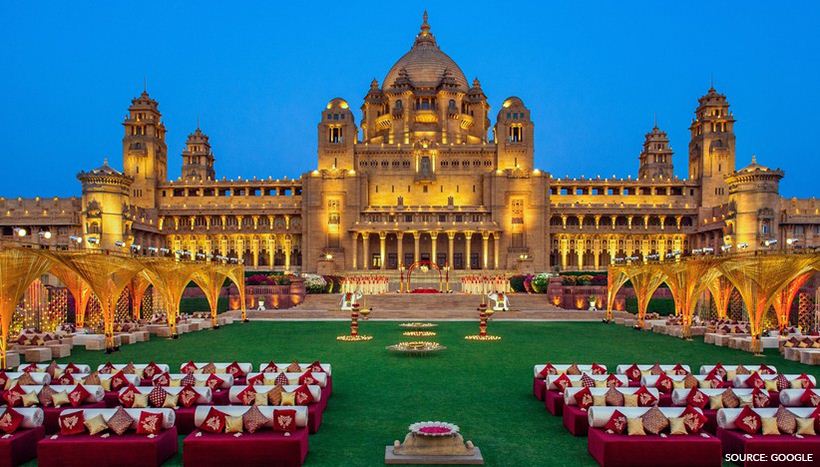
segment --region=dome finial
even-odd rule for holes
[[[755,164],[757,163],[756,159],[756,155],[754,154],[752,154],[751,160],[751,164]]]
[[[428,13],[426,9],[425,9],[423,13],[423,22],[421,26],[422,33],[426,33],[430,31],[430,27],[428,23]]]
[[[437,46],[435,39],[433,35],[430,31],[430,26],[428,22],[428,15],[426,9],[423,14],[423,21],[418,34],[415,41],[414,47],[421,44],[429,44]]]

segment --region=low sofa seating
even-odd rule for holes
[[[44,438],[38,445],[38,465],[44,467],[85,467],[158,466],[174,456],[178,450],[178,437],[174,422],[174,411],[170,409],[112,408],[100,409],[67,409],[61,418],[60,433]]]
[[[778,392],[784,389],[801,389],[808,386],[814,387],[816,384],[816,380],[814,376],[805,374],[760,374],[755,372],[750,375],[737,375],[732,381],[732,386],[739,388],[752,388],[756,387],[768,390],[775,398],[779,400]]]
[[[245,378],[247,374],[253,370],[251,363],[241,363],[237,362],[225,363],[212,363],[192,362],[193,361],[180,365],[180,373],[223,373],[232,375],[235,384],[245,384]]]
[[[725,455],[729,456],[729,460],[738,463],[743,455],[762,454],[772,461],[774,455],[806,456],[811,454],[815,462],[820,456],[820,438],[817,434],[820,427],[820,411],[815,408],[770,408],[754,409],[747,407],[741,409],[722,409],[718,411],[717,418],[718,427],[717,434],[721,441]],[[803,462],[787,462],[784,458],[782,462],[746,462],[746,465],[798,465]],[[736,461],[731,456],[738,456]]]
[[[580,375],[584,373],[593,374],[608,374],[607,369],[605,365],[594,364],[554,364],[549,363],[541,365],[535,365],[533,369],[534,370],[533,383],[533,394],[539,400],[544,400],[546,389],[544,381],[547,375],[558,375],[563,373],[571,375]]]
[[[197,429],[183,440],[183,465],[190,467],[223,467],[227,465],[301,466],[308,452],[308,411],[306,407],[294,406],[199,406],[196,411],[195,422]]]
[[[642,385],[641,380],[642,376],[649,375],[658,375],[663,374],[670,375],[685,375],[691,372],[689,365],[675,364],[674,365],[666,364],[662,365],[657,363],[652,365],[644,364],[636,364],[625,364],[617,365],[616,370],[616,374],[620,374],[626,376],[630,386],[635,387]]]
[[[75,346],[84,346],[86,350],[101,350],[105,349],[105,334],[96,334],[76,333],[72,338],[72,344]]]
[[[97,385],[102,386],[104,393],[103,401],[106,403],[106,407],[113,407],[117,405],[117,391],[122,387],[129,385],[138,385],[140,381],[137,375],[118,372],[113,374],[104,374],[98,373],[90,374],[88,373],[64,374],[52,380],[54,384],[65,385],[71,385],[80,383],[86,385]]]
[[[713,365],[702,365],[699,369],[699,374],[710,376],[710,380],[716,376],[731,383],[737,375],[749,375],[754,372],[761,374],[777,374],[776,366],[763,364],[759,365],[746,365],[724,364],[719,364]]]
[[[55,433],[58,429],[58,418],[63,411],[72,408],[105,408],[104,393],[102,386],[86,385],[76,384],[78,385],[18,385],[8,390],[4,395],[6,405],[17,406],[24,403],[23,394],[34,394],[37,398],[37,405],[43,409],[44,415],[44,425],[46,433]],[[53,404],[53,393],[62,393],[68,398],[57,408]],[[52,393],[51,400],[47,400],[45,394],[40,393],[47,387],[50,395]],[[9,394],[14,391],[18,391],[19,396],[15,398]]]
[[[146,402],[148,407],[159,408],[168,408],[175,411],[175,424],[178,434],[182,435],[192,432],[194,428],[194,416],[197,405],[213,405],[212,392],[208,386],[177,386],[173,387],[167,386],[127,386],[119,390],[117,394],[117,404],[127,408],[132,408],[135,404],[134,398],[135,394],[148,395]],[[164,392],[165,396],[156,393],[158,389]],[[169,394],[172,398],[166,398]]]
[[[789,407],[815,407],[820,405],[820,389],[815,388],[800,389],[785,389],[779,392],[779,403],[784,406]]]
[[[323,391],[326,401],[332,393],[332,365],[328,363],[320,363],[318,360],[311,363],[301,363],[297,362],[287,363],[276,363],[272,362],[259,364],[259,372],[266,373],[278,373],[282,371],[296,373],[303,373],[309,370],[314,373],[325,373],[326,377],[325,385]],[[300,368],[297,371],[296,367]]]
[[[90,366],[86,364],[76,364],[74,363],[60,364],[53,362],[48,364],[42,363],[32,363],[20,365],[17,370],[20,372],[46,372],[53,375],[55,374],[70,373],[90,373],[91,371]],[[50,367],[56,368],[57,371],[50,371]]]
[[[317,432],[321,424],[326,402],[322,398],[321,388],[317,385],[281,385],[281,391],[293,395],[293,405],[304,406],[308,408],[308,423],[309,433],[313,434]],[[270,401],[270,394],[277,386],[255,384],[257,385],[233,386],[229,392],[229,400],[232,405],[268,405]],[[277,403],[272,405],[283,405],[281,392],[273,397],[278,399]]]
[[[721,445],[719,438],[702,431],[703,415],[699,409],[692,407],[681,408],[673,407],[664,408],[652,407],[605,407],[593,406],[588,409],[589,430],[588,435],[588,452],[603,467],[636,467],[675,466],[688,467],[701,466],[720,467],[722,462]]]
[[[562,410],[564,402],[564,390],[569,387],[581,387],[585,386],[592,387],[605,388],[613,385],[617,387],[627,386],[627,378],[623,375],[571,375],[562,374],[558,375],[547,375],[545,379],[545,384],[546,390],[544,400],[545,407],[547,411],[556,416],[562,415]]]
[[[212,392],[212,400],[215,405],[228,405],[228,391],[234,384],[234,378],[231,374],[217,373],[201,374],[161,373],[153,378],[151,382],[153,386],[171,386],[169,387],[184,386],[193,382],[192,386],[209,387]]]
[[[328,402],[331,392],[329,384],[331,380],[329,374],[320,372],[306,371],[302,373],[289,372],[288,371],[275,373],[270,372],[256,373],[248,373],[246,380],[247,384],[262,384],[272,386],[279,384],[286,385],[294,385],[303,384],[307,378],[313,382],[308,384],[314,384],[320,386],[322,391],[322,399]]]
[[[579,388],[571,387],[564,390],[564,404],[562,412],[563,423],[566,429],[574,436],[586,436],[588,431],[588,408],[594,406],[633,407],[646,407],[656,405],[659,399],[659,393],[657,389],[651,388],[632,388],[628,387],[598,388],[594,387],[586,388]],[[648,393],[651,397],[641,396]]]
[[[23,377],[23,384],[29,384],[40,385],[49,384],[51,381],[51,375],[43,372],[6,372],[0,371],[0,390],[6,390],[18,382]]]
[[[170,372],[170,367],[166,364],[159,364],[152,362],[145,364],[137,364],[133,363],[123,364],[113,364],[109,362],[98,366],[97,371],[102,374],[113,374],[121,371],[126,374],[133,374],[140,378],[138,385],[151,385],[151,380],[156,375],[165,372]]]
[[[45,435],[45,430],[43,426],[44,416],[42,409],[37,407],[19,408],[6,408],[0,409],[0,430],[3,434],[0,438],[0,465],[7,466],[13,466],[22,464],[36,457],[37,453],[37,444]]]
[[[767,393],[763,399],[755,398],[754,390],[749,388],[693,388],[689,389],[674,389],[671,395],[672,406],[679,407],[693,406],[701,409],[706,418],[704,430],[710,433],[716,433],[717,425],[716,419],[717,411],[722,408],[736,408],[744,405],[767,404],[772,404]]]

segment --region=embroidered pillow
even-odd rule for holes
[[[651,375],[660,375],[665,374],[659,363],[656,362],[649,370]]]
[[[247,379],[246,383],[249,385],[264,384],[265,379],[264,377],[266,373],[260,373],[256,375]]]
[[[617,376],[613,374],[612,374],[608,376],[606,381],[606,385],[610,387],[619,387],[623,386],[624,383]]]
[[[276,385],[285,385],[289,384],[289,380],[287,376],[284,372],[280,372],[276,377],[274,381],[275,386]]]
[[[148,396],[149,403],[151,407],[162,407],[165,401],[167,393],[161,386],[155,386]]]
[[[143,378],[152,378],[156,375],[162,372],[159,366],[155,362],[151,361],[143,370]]]
[[[290,373],[297,373],[301,372],[301,367],[297,361],[293,361],[286,369],[285,372]]]
[[[281,385],[278,385],[268,392],[268,400],[270,404],[275,406],[281,405],[282,397],[282,393],[285,391]]]
[[[255,399],[257,393],[254,389],[253,385],[248,386],[237,394],[237,398],[240,404],[245,405],[252,405]]]
[[[198,399],[199,395],[194,388],[190,385],[185,385],[179,393],[179,402],[183,407],[187,408],[191,407],[195,404]]]
[[[318,384],[311,371],[307,371],[298,378],[298,383],[301,384],[313,385]]]
[[[115,413],[111,416],[107,422],[108,428],[117,435],[122,435],[131,427],[135,420],[127,413],[123,407],[118,407]]]
[[[586,373],[584,373],[581,377],[580,382],[581,380],[581,386],[586,388],[590,388],[595,387],[595,381],[591,376]]]
[[[571,387],[571,382],[569,378],[566,374],[562,374],[553,381],[554,386],[558,389],[559,392],[563,392],[567,387]]]
[[[671,378],[664,373],[663,373],[658,376],[657,382],[656,380],[655,386],[660,392],[666,394],[671,393],[673,386],[673,382]]]
[[[637,364],[633,364],[633,365],[627,368],[625,372],[627,378],[631,381],[640,381],[642,375],[640,370]]]
[[[242,415],[243,424],[244,430],[250,433],[254,433],[265,425],[268,421],[268,420],[255,405]]]
[[[723,392],[721,396],[722,406],[726,408],[737,408],[740,404],[740,400],[730,387]]]
[[[591,368],[592,374],[595,375],[602,375],[606,374],[606,368],[596,363],[592,363]]]
[[[604,430],[610,433],[615,434],[623,434],[627,424],[627,417],[617,410],[614,410],[612,415],[608,421],[604,426]]]
[[[679,363],[673,367],[672,372],[675,375],[687,375],[688,371]]]
[[[273,430],[279,432],[292,432],[296,430],[296,410],[290,409],[274,409],[273,414]]]
[[[641,386],[636,392],[638,399],[638,406],[643,407],[653,406],[657,404],[658,400],[655,396],[651,394],[645,386]]]
[[[180,381],[180,385],[183,386],[189,385],[191,386],[195,386],[197,382],[196,378],[193,373],[189,373],[191,374],[186,374]]]
[[[683,381],[684,383],[684,387],[687,389],[696,388],[699,386],[699,382],[697,378],[693,375],[690,373],[685,376]]]
[[[641,416],[643,423],[644,430],[649,433],[656,435],[659,434],[669,426],[668,418],[664,415],[658,407],[653,407]]]
[[[235,378],[244,376],[246,374],[242,370],[238,362],[235,361],[226,367],[226,372],[231,375]]]
[[[776,423],[779,431],[784,434],[794,434],[797,429],[797,417],[784,407],[780,406],[775,414]]]
[[[24,416],[12,408],[8,407],[5,411],[1,417],[0,415],[0,430],[7,434],[11,434],[17,430],[21,424],[24,418]]]
[[[181,368],[181,372],[184,373],[193,373],[198,369],[193,361],[189,361],[189,362],[182,366]]]
[[[205,382],[205,385],[211,389],[212,391],[216,389],[224,384],[224,380],[214,374],[210,374],[210,375]]]
[[[69,402],[73,407],[77,407],[83,404],[91,395],[89,391],[85,389],[83,385],[79,384],[68,393]]]
[[[577,364],[574,363],[569,366],[565,372],[568,375],[581,375],[581,372]]]
[[[709,399],[705,394],[695,387],[693,387],[688,394],[686,398],[687,405],[697,407],[702,409],[709,403]]]
[[[133,406],[135,394],[140,394],[140,391],[133,385],[129,384],[129,385],[126,389],[119,393],[118,398],[122,406],[129,408]]]
[[[759,388],[755,388],[752,392],[752,396],[753,406],[756,408],[764,408],[770,406],[770,397],[768,392]]]
[[[735,427],[749,434],[755,434],[759,432],[761,428],[761,417],[748,406],[742,409],[742,410],[735,420]]]
[[[58,423],[60,435],[77,435],[85,432],[84,415],[82,410],[71,411],[65,410],[58,417]]]
[[[44,385],[40,391],[38,395],[39,403],[41,407],[49,407],[53,405],[52,395],[56,393],[56,391],[52,389],[49,385]]]
[[[585,410],[593,404],[593,400],[590,389],[586,387],[581,390],[575,393],[573,397],[580,410]]]
[[[806,406],[816,407],[820,402],[820,396],[812,389],[806,389],[803,393],[800,398],[801,405]]]
[[[607,391],[605,395],[605,401],[607,406],[623,406],[625,402],[624,399],[624,395],[619,391],[613,387],[610,387]]]
[[[681,414],[684,424],[688,433],[693,434],[699,433],[703,428],[708,418],[693,407],[687,406]]]
[[[275,373],[279,371],[279,369],[277,365],[272,361],[271,361],[262,369],[261,373]]]
[[[758,373],[754,371],[745,381],[745,386],[752,388],[761,388],[765,387],[765,383]]]
[[[207,364],[198,370],[199,373],[204,374],[211,374],[216,373],[217,369],[214,363],[213,364],[212,362]]]
[[[108,426],[103,417],[101,413],[97,415],[92,417],[85,420],[84,424],[90,435],[95,435],[104,431],[108,429]]]
[[[170,376],[168,372],[163,372],[163,373],[157,376],[153,379],[153,385],[156,386],[169,386],[170,384]]]
[[[220,433],[224,431],[226,421],[225,414],[215,408],[211,408],[199,428],[206,432],[215,433]]]
[[[155,435],[161,433],[164,418],[161,412],[157,413],[148,411],[142,411],[137,422],[136,433],[142,435]]]

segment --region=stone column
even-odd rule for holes
[[[566,270],[568,262],[568,239],[562,238],[559,243],[560,247],[561,261],[561,266],[562,270]]]
[[[254,237],[251,241],[251,248],[253,260],[253,265],[254,267],[258,267],[259,248],[259,239]]]
[[[431,240],[431,261],[435,264],[437,264],[437,258],[436,260],[437,252],[437,238],[438,232],[436,231],[432,231],[430,232]]]
[[[268,266],[273,270],[274,258],[275,244],[274,237],[268,234],[266,241],[266,245],[268,254]]]
[[[362,269],[366,270],[370,269],[369,246],[369,238],[370,232],[362,232],[363,246],[363,254]]]
[[[284,241],[285,265],[285,270],[290,271],[291,262],[291,258],[292,242],[290,237],[286,236]]]
[[[379,232],[380,246],[380,270],[386,270],[386,232]]]
[[[500,233],[498,232],[493,233],[494,255],[494,265],[493,269],[498,270],[499,268],[499,260],[500,238]]]
[[[468,231],[465,234],[465,257],[466,255],[465,267],[466,271],[471,269],[471,259],[470,261],[471,253],[471,238],[474,232]]]
[[[359,232],[353,232],[352,253],[352,269],[357,271],[358,263],[358,242]]]
[[[585,242],[582,240],[576,240],[576,252],[578,260],[578,269],[579,271],[583,270],[583,258],[585,251],[586,245],[585,247]],[[579,248],[579,241],[581,242],[581,246]]]
[[[454,239],[457,232],[452,231],[447,231],[448,241],[448,265],[452,270],[453,266],[454,243]]]
[[[489,232],[482,232],[482,269],[489,269],[489,259],[488,257],[489,253]]]
[[[414,241],[414,262],[415,262],[419,261],[420,257],[420,239],[421,233],[417,231],[415,231],[414,233],[413,231]]]
[[[397,242],[397,246],[398,268],[400,269],[404,265],[403,250],[403,238],[404,232],[400,231],[396,233]]]

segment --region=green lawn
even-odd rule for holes
[[[595,323],[529,322],[491,322],[490,332],[504,337],[501,342],[468,342],[462,336],[477,332],[476,323],[439,322],[437,341],[448,347],[443,353],[422,359],[389,354],[383,347],[405,339],[395,322],[362,322],[361,333],[375,335],[373,341],[354,343],[336,342],[335,336],[349,331],[345,322],[254,322],[183,335],[176,341],[153,338],[151,342],[126,346],[110,357],[113,362],[165,362],[174,367],[185,361],[251,361],[255,368],[261,361],[319,360],[333,364],[334,390],[319,433],[311,436],[307,466],[383,465],[384,446],[404,437],[408,424],[422,420],[447,420],[459,425],[466,439],[472,439],[481,449],[487,465],[596,465],[586,450],[586,438],[571,437],[562,426],[561,418],[549,415],[531,393],[532,365],[548,360],[558,363],[604,363],[612,369],[619,363],[689,363],[696,372],[700,363],[769,363],[788,373],[809,372],[820,378],[820,373],[812,368],[784,360],[774,351],[760,358],[744,352],[637,331],[620,326]],[[69,360],[94,364],[103,363],[109,358],[101,352],[75,351]],[[181,463],[181,453],[171,464]]]

